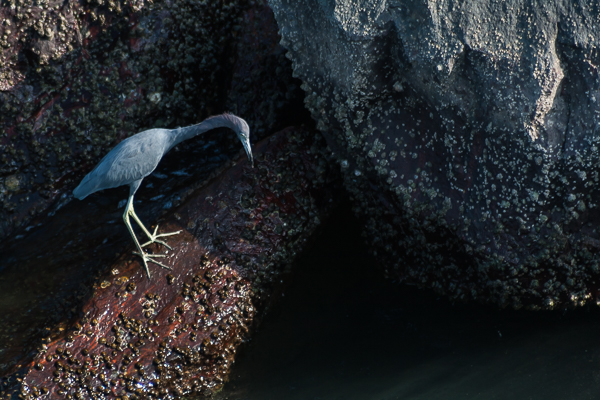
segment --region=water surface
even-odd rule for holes
[[[454,303],[430,291],[399,284],[383,278],[383,271],[361,242],[359,224],[348,217],[348,212],[339,212],[321,234],[315,245],[295,267],[287,286],[248,343],[240,350],[229,381],[216,400],[319,399],[323,400],[376,399],[430,400],[473,399],[600,399],[600,311],[596,308],[548,312],[502,310],[492,306]]]

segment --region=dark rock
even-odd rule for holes
[[[311,131],[300,128],[289,128],[259,143],[255,148],[255,168],[251,168],[243,153],[231,167],[205,187],[190,194],[182,205],[170,211],[160,225],[163,232],[184,229],[181,235],[169,237],[168,242],[173,248],[165,262],[173,268],[170,272],[150,263],[152,279],[148,279],[138,257],[131,253],[132,246],[106,267],[87,293],[71,319],[46,327],[46,337],[32,355],[23,352],[11,375],[3,379],[0,388],[0,399],[20,393],[26,399],[43,398],[174,398],[193,393],[209,395],[220,389],[229,371],[238,347],[247,337],[257,313],[263,310],[294,255],[306,247],[308,240],[331,205],[338,177],[332,170],[322,138]],[[60,247],[40,261],[38,269],[43,275],[46,269],[57,270],[60,265],[54,258],[62,251]],[[80,253],[90,252],[91,246],[75,245]],[[20,350],[8,348],[0,352],[6,364],[6,354]],[[152,250],[166,253],[166,248],[156,246]],[[127,231],[119,219],[117,226],[122,231]],[[57,238],[59,247],[67,239]],[[86,229],[80,220],[79,229]]]
[[[302,78],[308,107],[337,156],[357,212],[365,219],[369,243],[385,263],[388,275],[433,288],[455,299],[484,301],[518,308],[525,305],[531,309],[578,306],[597,299],[599,274],[600,214],[598,204],[599,119],[598,53],[600,15],[597,2],[579,3],[567,2],[430,2],[337,0],[332,2],[270,0],[297,77]]]

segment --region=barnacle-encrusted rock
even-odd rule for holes
[[[331,205],[339,177],[325,150],[324,140],[315,132],[300,128],[288,128],[254,146],[255,168],[242,155],[234,165],[206,186],[190,195],[182,205],[170,211],[161,224],[161,231],[183,229],[183,233],[168,240],[173,249],[165,260],[173,269],[168,271],[151,264],[152,279],[148,279],[138,257],[131,253],[133,245],[109,266],[77,307],[79,312],[72,320],[49,326],[33,357],[26,353],[13,369],[13,374],[0,380],[0,398],[10,398],[16,394],[25,399],[104,398],[170,399],[193,393],[209,395],[220,389],[229,371],[238,347],[246,338],[256,313],[263,311],[294,255],[302,250]],[[52,268],[57,272],[61,266],[55,260],[62,251],[60,247],[40,261],[39,269]],[[89,246],[76,246],[74,252],[91,252]],[[14,349],[3,349],[1,361]],[[155,247],[154,251],[167,252],[164,247]]]
[[[388,274],[443,292],[453,298],[494,302],[502,306],[548,308],[596,301],[600,260],[599,157],[600,95],[599,76],[600,4],[596,1],[576,2],[496,1],[311,0],[270,0],[297,77],[301,77],[306,96],[305,102],[337,156],[357,212],[365,218],[367,236],[376,253],[385,260]]]

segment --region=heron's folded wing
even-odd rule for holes
[[[168,131],[163,129],[154,129],[148,131],[144,131],[124,140],[112,149],[82,181],[74,191],[74,195],[79,198],[83,198],[90,194],[100,190],[126,185],[142,179],[148,175],[154,170],[164,154],[168,144]]]
[[[119,149],[115,148],[116,152],[114,156],[106,166],[106,183],[108,183],[113,187],[128,184],[145,177],[152,173],[160,161],[164,153],[164,144],[159,140],[152,140],[150,137],[145,140],[137,140],[126,144]]]

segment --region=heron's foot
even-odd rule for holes
[[[157,234],[158,226],[158,224],[157,224],[153,233],[151,236],[149,236],[150,241],[147,242],[141,245],[141,247],[144,247],[150,244],[155,243],[159,243],[163,245],[169,249],[172,249],[167,243],[161,240],[157,240],[157,238],[161,237],[165,237],[174,235],[179,234],[183,231],[182,230],[174,232],[163,233],[161,234]]]
[[[143,258],[144,265],[149,279],[151,277],[147,262],[151,262],[160,266],[168,270],[172,270],[173,269],[163,264],[158,261],[153,259],[154,258],[163,258],[168,256],[161,254],[149,254],[142,252],[143,253],[138,252],[134,252],[132,253],[138,255]]]

